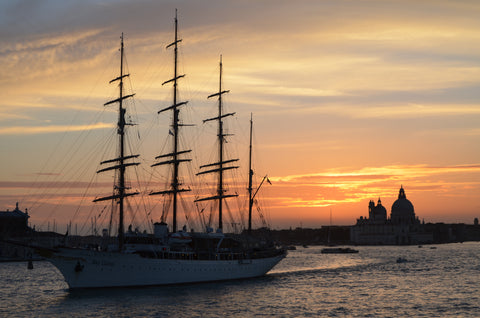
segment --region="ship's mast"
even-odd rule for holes
[[[267,175],[265,175],[257,188],[253,192],[253,177],[254,173],[252,167],[252,142],[253,120],[253,116],[251,113],[250,126],[250,132],[249,155],[249,182],[248,186],[249,198],[249,203],[248,226],[248,232],[250,233],[252,229],[252,211],[255,197],[265,181],[266,179],[269,184],[270,182],[268,178]]]
[[[223,230],[223,224],[222,216],[223,212],[223,199],[238,196],[237,194],[233,195],[226,195],[225,192],[223,179],[225,170],[235,169],[239,166],[228,166],[228,164],[239,160],[237,159],[224,160],[224,145],[226,141],[225,138],[229,134],[224,134],[223,123],[223,118],[234,115],[236,113],[223,113],[222,95],[229,92],[229,90],[222,90],[222,58],[220,55],[220,62],[219,89],[217,93],[208,96],[207,98],[218,97],[218,116],[204,120],[203,122],[218,120],[218,132],[217,136],[219,145],[218,146],[219,158],[218,162],[201,166],[199,167],[202,169],[208,167],[218,167],[214,169],[201,171],[197,175],[209,173],[218,173],[217,195],[215,196],[198,199],[194,202],[210,200],[218,200],[218,229]]]
[[[248,232],[251,232],[252,226],[252,215],[253,199],[252,195],[253,193],[252,182],[254,171],[253,173],[252,166],[252,136],[253,120],[253,116],[251,113],[250,126],[250,130],[249,151],[249,179],[248,183],[249,203],[248,224]]]
[[[123,79],[130,74],[123,74],[124,46],[123,32],[121,36],[120,61],[120,76],[110,81],[110,84],[119,80],[119,98],[105,103],[104,106],[116,103],[119,105],[117,129],[117,133],[119,137],[119,157],[111,160],[102,161],[101,164],[112,163],[119,163],[112,166],[98,170],[97,173],[112,170],[118,170],[117,178],[114,187],[114,194],[110,196],[98,198],[93,201],[94,202],[109,200],[117,200],[119,207],[119,221],[118,236],[119,250],[123,250],[124,238],[124,198],[130,196],[138,194],[138,192],[128,193],[124,190],[127,190],[125,177],[126,167],[131,166],[135,166],[139,164],[135,162],[125,162],[130,159],[136,158],[140,155],[131,155],[125,156],[125,126],[130,124],[126,123],[125,118],[126,109],[123,106],[123,100],[134,96],[134,94],[124,95]]]
[[[170,43],[166,48],[174,47],[174,75],[172,79],[165,81],[162,85],[173,82],[173,103],[174,104],[157,112],[160,113],[171,109],[173,113],[172,128],[171,135],[173,135],[173,149],[171,153],[161,155],[156,157],[155,159],[170,158],[170,159],[153,164],[152,166],[165,165],[169,164],[173,165],[172,181],[169,190],[153,192],[149,195],[168,194],[173,196],[173,214],[172,231],[177,232],[177,217],[178,193],[191,190],[189,189],[180,188],[181,184],[179,181],[179,163],[184,162],[191,161],[191,159],[181,159],[179,156],[186,153],[191,152],[191,150],[179,150],[179,127],[186,125],[180,124],[179,115],[180,110],[179,107],[188,103],[188,101],[181,102],[177,102],[178,94],[177,80],[185,76],[185,74],[181,75],[178,75],[178,43],[183,40],[178,39],[178,30],[177,9],[174,22],[175,26],[175,37],[174,42]],[[166,216],[162,215],[162,222],[165,222],[164,217]]]

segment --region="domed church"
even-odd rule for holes
[[[393,204],[391,210],[391,222],[394,224],[413,224],[420,223],[417,217],[416,219],[413,205],[406,197],[405,192],[402,185],[399,192],[398,198]]]
[[[351,227],[351,241],[356,244],[377,245],[390,245],[423,244],[433,242],[433,234],[425,231],[423,225],[415,215],[414,206],[407,198],[402,185],[397,199],[393,204],[391,208],[391,216],[387,219],[387,211],[378,198],[377,206],[371,199],[368,206],[369,214],[368,218],[362,216],[357,220],[356,225]]]

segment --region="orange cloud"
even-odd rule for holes
[[[366,201],[375,197],[392,196],[402,183],[419,192],[446,192],[451,191],[458,187],[471,189],[480,187],[480,182],[468,182],[452,180],[446,181],[446,179],[460,173],[480,173],[480,164],[471,165],[439,166],[417,165],[405,165],[378,167],[370,167],[357,170],[339,170],[320,173],[279,177],[270,177],[271,182],[276,182],[271,199],[277,202],[276,206],[299,207],[322,207]]]

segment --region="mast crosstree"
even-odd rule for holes
[[[153,164],[152,167],[162,165],[173,165],[173,171],[169,190],[151,192],[150,195],[171,195],[173,199],[173,205],[172,209],[173,213],[172,232],[177,232],[177,219],[178,193],[192,191],[186,188],[181,188],[182,183],[179,180],[179,169],[180,163],[192,161],[191,159],[179,157],[182,155],[191,152],[191,150],[179,150],[179,127],[184,125],[180,124],[179,107],[187,104],[189,101],[178,102],[178,80],[184,77],[186,74],[178,75],[178,44],[183,40],[178,38],[178,26],[177,11],[176,11],[174,23],[175,25],[175,38],[173,42],[166,46],[167,49],[173,46],[174,54],[174,77],[162,83],[162,85],[173,83],[173,104],[170,106],[162,109],[157,113],[159,114],[166,111],[173,111],[173,117],[171,125],[173,132],[169,132],[173,139],[173,147],[172,152],[155,157],[155,159],[168,159]],[[162,214],[162,222],[165,222],[165,214]]]
[[[104,106],[107,106],[111,104],[118,103],[118,115],[117,132],[119,139],[119,157],[112,159],[103,161],[99,164],[115,163],[115,165],[98,170],[97,173],[113,170],[118,170],[118,175],[116,172],[116,178],[114,186],[114,195],[97,198],[92,202],[96,202],[110,200],[117,200],[119,207],[119,219],[118,238],[119,250],[123,250],[124,240],[124,198],[130,196],[140,194],[137,192],[133,192],[127,193],[126,180],[125,178],[126,168],[130,166],[136,166],[140,164],[137,162],[125,162],[128,160],[136,158],[140,155],[125,155],[125,126],[132,125],[125,120],[126,108],[123,107],[123,100],[133,97],[136,94],[124,95],[124,86],[123,79],[130,74],[123,74],[124,48],[124,38],[122,33],[121,37],[120,60],[120,76],[110,81],[109,83],[113,83],[119,81],[119,98],[105,103]]]
[[[236,194],[225,194],[226,191],[224,187],[224,171],[238,168],[238,166],[229,166],[228,164],[238,161],[238,159],[234,159],[224,160],[224,145],[226,142],[225,137],[229,135],[224,133],[223,122],[223,118],[235,115],[235,113],[223,113],[222,95],[229,92],[229,90],[222,90],[222,70],[223,66],[222,62],[222,58],[220,55],[220,63],[219,88],[218,92],[208,96],[207,98],[218,97],[218,116],[204,120],[203,121],[204,123],[210,121],[218,121],[218,142],[219,150],[218,148],[219,158],[217,162],[200,166],[200,170],[207,167],[215,167],[217,168],[202,171],[196,174],[198,175],[210,173],[218,173],[217,195],[198,199],[195,202],[211,200],[218,200],[218,229],[223,230],[223,222],[222,218],[223,210],[223,200],[227,198],[239,196]]]

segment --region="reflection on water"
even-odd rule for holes
[[[306,271],[310,271],[318,269],[337,269],[347,267],[357,266],[371,263],[376,261],[361,253],[355,254],[322,254],[320,247],[300,248],[298,250],[290,251],[288,257],[275,267],[270,273],[289,273]]]
[[[299,248],[292,252],[267,276],[254,279],[209,283],[156,287],[69,291],[59,272],[47,262],[34,262],[34,270],[28,270],[26,263],[0,263],[0,316],[61,316],[86,317],[90,316],[183,317],[223,317],[227,315],[244,316],[381,316],[477,316],[480,311],[480,243],[466,243],[460,244],[438,245],[436,249],[413,247],[357,247],[359,254],[320,254],[321,247]],[[404,257],[408,262],[396,263],[397,257]]]

